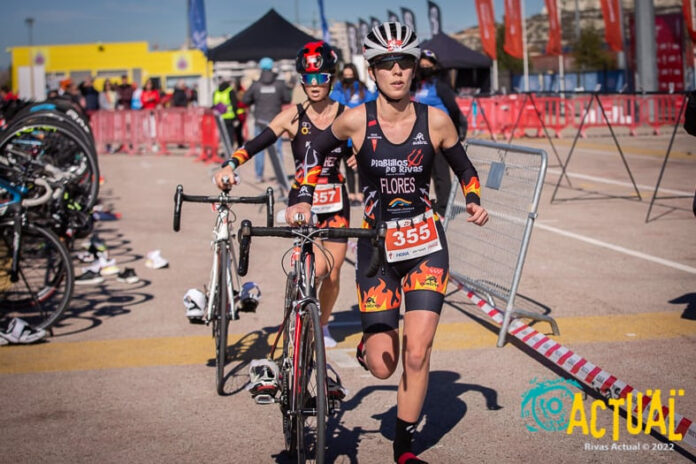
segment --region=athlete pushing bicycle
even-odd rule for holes
[[[316,186],[316,198],[312,210],[318,217],[317,227],[348,228],[350,221],[350,204],[343,176],[332,167],[339,165],[341,159],[350,156],[350,149],[345,142],[340,144],[324,157],[323,168],[314,161],[313,143],[345,109],[344,105],[334,102],[328,98],[335,75],[337,57],[331,46],[322,41],[307,43],[298,53],[296,59],[296,70],[300,73],[302,86],[307,98],[305,102],[286,109],[277,115],[263,132],[236,151],[215,176],[218,187],[223,188],[222,180],[225,175],[232,180],[234,170],[273,143],[285,132],[289,135],[296,169],[294,182],[289,193],[289,205],[297,203],[302,184],[308,175],[312,175],[311,183]],[[326,347],[334,347],[336,343],[328,329],[328,322],[339,292],[341,266],[345,258],[347,243],[347,238],[330,238],[319,241],[333,259],[330,263],[324,258],[325,254],[315,249],[317,276],[323,276],[331,269],[330,274],[323,280],[319,289],[319,298],[321,309],[321,323]],[[307,164],[320,168],[310,173],[304,169]]]
[[[286,218],[291,224],[297,213],[309,218],[314,191],[327,154],[352,138],[359,174],[364,186],[364,227],[373,227],[382,220],[387,223],[385,270],[368,279],[364,267],[369,263],[370,245],[369,240],[359,239],[356,278],[364,337],[357,349],[357,360],[377,378],[386,379],[396,371],[399,357],[398,321],[403,292],[405,307],[402,350],[403,370],[398,389],[396,434],[393,446],[394,460],[399,464],[424,463],[411,450],[412,437],[426,396],[432,345],[447,288],[449,260],[444,230],[429,201],[430,175],[435,156],[444,156],[458,178],[465,195],[469,222],[482,226],[488,221],[488,214],[480,204],[480,187],[477,173],[459,140],[457,132],[448,115],[440,110],[410,101],[409,91],[420,54],[418,38],[410,28],[397,22],[387,22],[373,28],[364,40],[364,55],[369,64],[369,72],[379,91],[377,100],[345,111],[312,143],[317,156],[305,168],[306,172],[296,197],[298,202],[286,209]]]

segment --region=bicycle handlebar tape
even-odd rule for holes
[[[384,246],[384,239],[386,235],[386,224],[382,222],[377,226],[377,234],[373,241],[373,252],[371,258],[370,263],[365,275],[369,278],[375,276],[381,266],[384,273],[384,270],[383,266],[385,257]]]
[[[238,274],[243,277],[247,274],[248,268],[249,254],[251,238],[251,222],[245,219],[241,223],[239,232],[240,250],[240,254],[238,266]]]
[[[181,211],[182,205],[183,189],[183,185],[178,185],[176,189],[174,200],[174,207],[173,230],[177,233],[180,229]]]
[[[274,202],[273,189],[269,186],[266,191],[267,199],[267,227],[273,227],[274,223]]]

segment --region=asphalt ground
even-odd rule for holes
[[[259,283],[263,293],[259,309],[230,324],[228,377],[225,397],[215,392],[214,346],[209,327],[189,324],[181,301],[186,289],[206,284],[211,262],[210,237],[215,216],[207,205],[184,204],[181,233],[172,232],[173,193],[179,183],[187,194],[214,194],[209,166],[183,156],[130,156],[118,154],[101,156],[103,201],[124,216],[119,221],[99,223],[98,231],[120,267],[133,267],[142,280],[133,286],[108,278],[102,285],[78,287],[69,313],[47,342],[31,346],[0,347],[1,441],[4,462],[292,462],[284,452],[280,413],[276,406],[257,406],[244,389],[249,361],[266,355],[271,338],[280,321],[284,277],[279,263],[289,241],[254,238],[248,279]],[[591,133],[579,143],[568,169],[575,189],[561,187],[558,202],[549,202],[559,172],[547,141],[525,138],[513,142],[548,149],[550,166],[517,300],[527,308],[550,313],[559,323],[561,335],[553,338],[640,391],[685,389],[684,395],[675,399],[675,411],[696,421],[696,219],[690,211],[691,198],[660,200],[649,223],[644,219],[669,138],[666,129],[661,136],[620,137],[623,149],[644,201],[620,198],[634,193],[621,161],[607,134]],[[567,377],[563,371],[516,340],[496,349],[497,326],[460,291],[448,296],[435,343],[428,396],[414,447],[430,463],[605,462],[636,463],[689,462],[696,450],[688,445],[670,450],[656,435],[628,435],[625,418],[619,418],[620,440],[612,441],[612,411],[598,411],[597,426],[607,428],[605,437],[527,430],[535,424],[522,416],[522,397],[537,383]],[[360,334],[352,265],[344,265],[341,291],[330,326],[339,345],[327,355],[350,392],[340,412],[330,420],[329,462],[390,463],[398,375],[381,382],[359,367],[352,356]],[[662,183],[664,189],[693,197],[696,175],[693,139],[680,131]],[[253,183],[252,167],[242,167],[239,194],[261,194],[266,186]],[[145,253],[157,248],[169,262],[169,268],[156,270],[145,268]],[[239,206],[236,216],[261,224],[264,218],[257,207]],[[573,138],[553,140],[564,159]],[[639,445],[637,450],[611,449],[612,445]],[[588,389],[585,405],[589,415],[592,392]],[[534,326],[549,335],[549,325],[541,323]],[[359,221],[359,208],[352,208],[354,225]],[[285,166],[291,166],[286,143]]]

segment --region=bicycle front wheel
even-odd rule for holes
[[[228,263],[228,251],[225,245],[220,245],[218,259],[218,284],[215,289],[215,294],[216,302],[214,310],[213,330],[214,334],[216,349],[216,381],[217,391],[219,395],[224,395],[224,390],[225,376],[224,371],[226,360],[227,339],[229,319],[227,289],[229,284],[227,271]]]
[[[301,326],[300,343],[298,349],[296,389],[295,393],[297,414],[296,429],[296,440],[297,462],[301,464],[308,462],[323,463],[324,459],[328,407],[327,396],[325,353],[318,308],[315,303],[308,303],[305,308]]]
[[[20,317],[30,325],[37,328],[48,329],[62,316],[68,305],[72,296],[74,285],[74,272],[69,252],[55,234],[48,230],[29,223],[22,226],[18,268],[16,279],[11,275],[13,252],[14,221],[6,221],[0,224],[0,304],[1,312],[4,317]]]

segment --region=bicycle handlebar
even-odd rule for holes
[[[242,220],[238,235],[240,246],[240,255],[237,273],[241,276],[245,276],[248,270],[248,265],[251,237],[258,236],[293,238],[300,236],[309,236],[323,238],[372,238],[373,251],[369,266],[366,272],[366,277],[373,277],[379,268],[385,261],[384,241],[386,234],[386,224],[380,222],[375,229],[339,228],[331,228],[321,229],[311,226],[289,227],[253,227],[249,220]]]
[[[173,228],[177,233],[180,229],[182,202],[207,203],[212,204],[216,203],[228,205],[231,204],[266,204],[267,226],[272,228],[274,221],[274,205],[273,188],[267,187],[266,194],[252,197],[245,196],[239,197],[235,197],[222,194],[215,196],[187,195],[183,193],[183,186],[178,184],[174,198],[174,205]]]
[[[53,193],[53,189],[48,183],[47,181],[41,178],[37,178],[33,180],[34,184],[38,185],[42,187],[46,190],[40,197],[31,199],[23,199],[21,202],[22,206],[31,207],[35,206],[40,205],[49,201]]]

